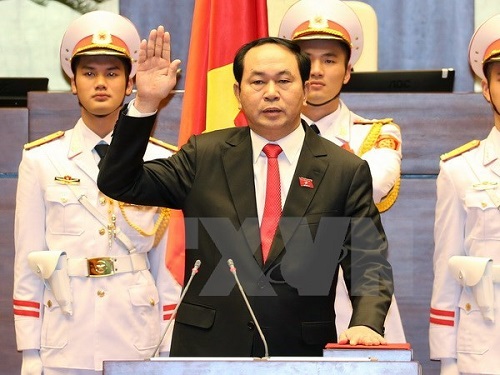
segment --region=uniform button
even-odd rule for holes
[[[62,198],[61,199],[62,204],[63,203],[67,203],[68,199],[64,197]]]
[[[98,296],[102,298],[103,297],[105,296],[105,292],[101,290],[100,289],[97,293]]]
[[[487,207],[487,203],[485,202],[481,202],[481,204],[482,208],[486,208]]]
[[[471,304],[469,303],[468,302],[465,306],[466,311],[469,312],[471,309]]]
[[[255,329],[255,323],[253,321],[249,321],[247,324],[248,331],[249,330],[251,331]]]
[[[152,298],[151,297],[149,302],[151,306],[155,306],[155,300]]]
[[[52,306],[52,301],[50,300],[47,301],[47,305],[50,309]]]
[[[101,236],[105,234],[106,232],[106,230],[104,228],[100,228],[102,229],[99,229],[99,233]]]
[[[106,204],[106,198],[102,197],[100,197],[99,199],[99,203],[102,207],[103,206]]]

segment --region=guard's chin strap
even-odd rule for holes
[[[98,118],[104,118],[108,116],[114,112],[118,109],[122,107],[123,103],[122,103],[119,105],[114,109],[108,113],[106,114],[96,114],[90,111],[84,106],[80,103],[79,103],[82,108],[83,108],[89,113],[94,116]]]
[[[315,107],[319,107],[325,105],[338,98],[340,94],[340,89],[339,92],[334,96],[330,99],[324,102],[319,104],[311,103],[310,101],[306,101],[307,104]]]
[[[491,91],[490,90],[490,95],[491,101],[490,103],[495,113],[499,116],[500,116],[500,113],[494,103],[494,101],[492,97]]]

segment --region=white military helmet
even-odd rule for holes
[[[497,14],[486,21],[478,27],[471,39],[469,47],[469,62],[472,69],[476,75],[482,79],[485,79],[484,70],[483,68],[486,63],[494,61],[500,61],[500,14]]]
[[[354,65],[360,57],[363,46],[363,33],[361,23],[354,11],[346,4],[342,1],[338,0],[299,0],[290,7],[286,12],[281,22],[278,36],[287,39],[295,41],[299,40],[322,39],[330,39],[339,40],[347,44],[351,50],[350,64]]]
[[[122,16],[112,12],[99,10],[87,13],[79,17],[70,24],[63,37],[60,50],[60,60],[62,68],[69,78],[73,78],[74,74],[71,68],[71,61],[73,57],[80,55],[112,55],[125,57],[131,60],[131,70],[130,77],[134,77],[137,67],[137,62],[141,40],[138,31],[132,22],[128,19]]]

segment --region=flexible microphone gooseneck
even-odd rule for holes
[[[264,335],[249,302],[237,275],[236,268],[232,259],[228,259],[227,263],[232,274],[233,274],[239,289],[248,309],[257,329],[262,341],[264,345],[265,353],[263,359],[269,359],[268,345]]]
[[[194,277],[198,272],[198,270],[201,264],[201,260],[196,260],[196,261],[193,268],[192,267],[191,275],[186,285],[186,286],[181,294],[180,298],[171,316],[168,321],[160,340],[152,356],[152,357],[156,357],[158,354],[161,344],[163,341],[169,328],[173,321],[184,297],[189,288],[190,285]]]

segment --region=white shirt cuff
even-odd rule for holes
[[[136,108],[133,104],[135,101],[135,99],[132,99],[128,105],[128,110],[127,115],[131,117],[146,117],[154,115],[157,111],[147,113],[143,113],[136,109]]]

